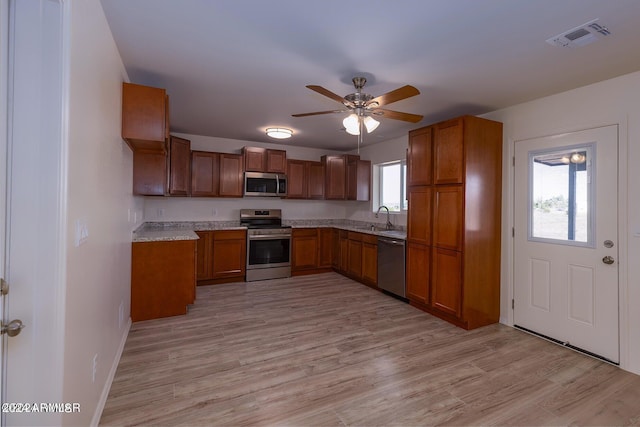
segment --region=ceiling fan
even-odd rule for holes
[[[307,85],[306,87],[318,93],[343,104],[347,109],[337,110],[332,110],[298,114],[293,114],[292,117],[302,117],[326,114],[352,112],[349,116],[343,120],[346,131],[351,134],[359,136],[359,144],[361,140],[361,132],[363,125],[370,134],[380,123],[371,116],[378,116],[391,119],[416,123],[422,120],[424,116],[379,108],[386,105],[420,94],[415,87],[408,85],[399,88],[377,97],[361,92],[367,80],[363,77],[354,77],[352,81],[357,92],[342,97],[320,86],[314,85]]]

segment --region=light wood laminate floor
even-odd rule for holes
[[[285,279],[198,287],[197,300],[187,315],[133,324],[102,416],[101,425],[219,425],[226,426],[271,425],[288,426],[501,425],[640,425],[640,377],[501,324],[470,331],[464,331],[395,299],[334,273]]]

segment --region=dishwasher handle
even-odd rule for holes
[[[378,243],[382,243],[397,246],[405,246],[405,241],[403,240],[395,240],[380,238],[379,236],[378,241]]]

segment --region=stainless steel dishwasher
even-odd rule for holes
[[[398,239],[378,237],[378,287],[382,289],[404,298],[406,297],[405,280],[405,240]]]

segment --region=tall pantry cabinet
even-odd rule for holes
[[[407,187],[409,204],[407,240],[407,296],[411,304],[466,329],[471,329],[497,322],[499,318],[500,298],[500,256],[502,123],[470,116],[464,116],[409,132]]]

